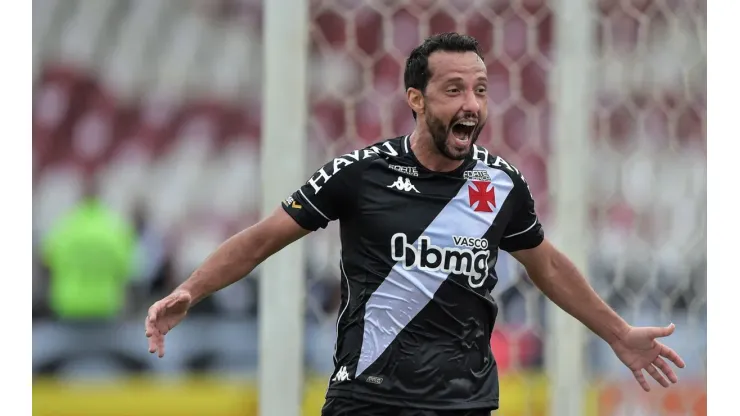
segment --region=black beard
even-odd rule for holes
[[[471,145],[469,151],[463,154],[454,154],[450,152],[447,143],[447,138],[452,130],[452,126],[456,120],[451,121],[449,125],[445,126],[443,122],[428,111],[426,119],[426,123],[432,138],[433,143],[442,155],[452,160],[464,160],[473,152],[473,146],[476,142],[483,126],[483,124],[477,125],[470,136]]]

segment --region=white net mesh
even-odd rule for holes
[[[613,307],[633,324],[664,325],[674,321],[678,329],[666,343],[681,353],[688,367],[679,373],[683,383],[667,392],[657,389],[651,395],[635,394],[633,382],[606,382],[621,376],[629,378],[605,346],[593,341],[592,376],[602,379],[601,409],[628,414],[705,414],[706,386],[706,69],[706,2],[684,0],[674,1],[600,1],[598,5],[598,39],[594,123],[594,153],[590,189],[594,246],[591,254],[593,283]]]

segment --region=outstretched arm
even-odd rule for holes
[[[570,260],[546,239],[535,248],[509,253],[514,257],[525,267],[534,284],[551,300],[562,309],[581,322],[597,335],[610,344],[624,336],[629,331],[630,327],[619,315],[600,298]]]
[[[211,294],[236,282],[247,275],[258,265],[270,256],[310,232],[302,227],[282,208],[278,208],[273,214],[256,224],[235,235],[219,246],[187,280],[169,295],[151,306],[145,321],[146,335],[149,340],[149,352],[158,354],[160,358],[164,356],[164,336],[181,321],[193,305]]]
[[[184,318],[191,306],[213,293],[234,283],[247,275],[268,257],[312,231],[326,227],[330,222],[338,219],[352,209],[358,174],[363,163],[351,161],[356,158],[340,158],[326,164],[267,218],[235,235],[219,246],[187,280],[170,294],[150,307],[145,323],[146,335],[149,339],[149,351],[164,357],[164,336]]]
[[[513,173],[511,177],[515,186],[512,192],[513,197],[518,199],[518,204],[501,240],[499,248],[508,252],[524,266],[535,285],[551,300],[562,309],[577,319],[609,344],[619,359],[632,371],[635,378],[644,390],[649,391],[650,387],[641,371],[646,371],[665,388],[670,384],[663,375],[674,383],[678,382],[676,375],[663,358],[666,358],[682,369],[685,365],[682,359],[672,350],[655,339],[672,334],[675,328],[672,324],[667,327],[633,327],[628,324],[598,296],[572,262],[546,239],[540,223],[536,215],[534,199],[524,178],[519,171],[500,159],[495,162]]]
[[[303,228],[279,206],[269,217],[231,237],[219,246],[204,262],[176,291],[184,291],[190,294],[192,300],[190,304],[194,304],[211,294],[236,282],[247,275],[256,267],[269,257],[286,246],[311,232]]]
[[[672,324],[667,327],[633,327],[628,324],[600,298],[569,259],[546,239],[535,248],[516,251],[510,253],[524,266],[535,285],[550,299],[562,309],[577,319],[610,345],[619,359],[630,369],[638,382],[645,391],[651,390],[641,370],[647,371],[657,382],[666,387],[679,380],[664,358],[668,359],[681,369],[686,365],[676,352],[656,340],[656,338],[668,336],[676,329]]]

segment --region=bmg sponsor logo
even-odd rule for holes
[[[391,241],[392,257],[394,261],[400,262],[406,270],[416,269],[424,271],[439,271],[467,276],[469,286],[473,288],[481,287],[485,281],[489,271],[488,262],[490,254],[488,247],[488,241],[484,238],[463,237],[453,236],[454,247],[441,247],[433,245],[430,238],[426,236],[419,237],[416,246],[409,242],[406,234],[402,233],[393,234]]]

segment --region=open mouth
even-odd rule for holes
[[[468,119],[463,119],[458,121],[453,124],[451,131],[456,140],[455,139],[457,146],[462,146],[466,145],[469,141],[477,125],[476,121]]]

